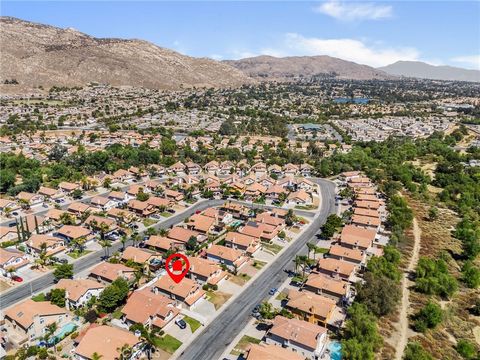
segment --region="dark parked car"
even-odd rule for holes
[[[187,325],[185,321],[182,319],[178,319],[174,322],[182,329],[185,329]]]

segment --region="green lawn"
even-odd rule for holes
[[[184,316],[183,319],[188,325],[189,323],[192,333],[194,333],[201,325],[201,323],[197,320],[188,316]]]
[[[34,296],[32,296],[32,300],[36,302],[41,302],[46,300],[45,294],[44,293],[40,293]]]
[[[231,352],[232,355],[238,356],[244,353],[247,349],[250,344],[258,344],[262,341],[261,340],[247,335],[244,335],[240,340],[238,343]]]
[[[283,300],[287,299],[287,294],[286,294],[282,292],[281,292],[276,296],[276,300],[282,301]]]
[[[279,245],[275,244],[266,243],[262,243],[264,250],[271,252],[275,254],[278,254],[283,247]]]
[[[80,252],[76,250],[69,253],[68,252],[68,256],[69,256],[74,259],[77,259],[81,257],[90,253],[92,252],[89,250],[84,250],[81,252]]]
[[[329,251],[329,249],[325,248],[318,248],[316,251],[317,255],[318,253],[322,254],[330,252]]]
[[[161,216],[169,218],[168,217],[172,216],[173,215],[169,212],[165,212],[167,211],[160,213]]]
[[[263,267],[266,263],[266,262],[258,260],[254,260],[253,263],[253,267],[259,270],[263,268]]]
[[[317,206],[311,205],[299,205],[295,206],[295,209],[304,210],[310,210],[317,209]]]
[[[143,225],[146,227],[148,227],[156,223],[157,223],[157,221],[152,219],[151,219],[148,218],[143,220]]]
[[[182,344],[182,342],[172,336],[168,334],[166,334],[162,337],[158,337],[155,342],[157,347],[161,349],[170,354],[173,354]]]

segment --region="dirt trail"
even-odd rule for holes
[[[413,282],[409,280],[409,273],[413,272],[415,269],[419,259],[420,246],[421,240],[421,230],[418,225],[417,219],[413,218],[413,226],[414,244],[412,254],[407,268],[403,275],[402,284],[402,291],[401,306],[399,318],[398,331],[399,329],[398,341],[395,347],[395,360],[402,360],[403,353],[408,341],[409,336],[408,319],[408,311],[410,306],[409,297],[410,292],[409,287],[413,285]]]

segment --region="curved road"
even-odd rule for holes
[[[312,179],[320,185],[322,197],[321,208],[308,228],[257,278],[251,283],[247,287],[237,299],[229,305],[208,325],[202,331],[176,359],[183,360],[214,360],[219,358],[230,343],[245,327],[250,319],[250,314],[254,306],[260,303],[268,297],[267,293],[270,288],[278,287],[286,280],[287,276],[283,269],[291,267],[292,259],[298,254],[307,254],[306,243],[313,237],[329,215],[335,212],[335,184],[327,180],[319,179]]]

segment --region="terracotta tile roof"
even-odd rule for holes
[[[272,344],[251,344],[249,348],[248,353],[246,360],[304,360],[304,357],[288,349],[283,348]]]
[[[151,257],[156,255],[156,253],[154,252],[138,248],[132,246],[128,246],[125,250],[122,255],[122,260],[130,260],[140,264],[147,263],[147,262]]]
[[[188,278],[184,278],[180,283],[176,283],[167,275],[162,276],[155,282],[153,286],[169,294],[172,294],[181,298],[184,299],[185,303],[189,305],[193,304],[196,301],[205,294],[205,293],[195,281]]]
[[[22,328],[27,329],[32,325],[35,316],[44,316],[61,314],[65,314],[66,310],[56,305],[51,304],[49,301],[36,302],[30,299],[20,302],[12,306],[12,307],[5,311],[5,316],[13,320],[22,326]]]
[[[340,236],[340,243],[345,244],[359,246],[364,247],[362,248],[367,248],[371,246],[374,240],[376,235],[376,231],[372,229],[365,229],[357,226],[351,225],[346,225],[343,229]]]
[[[243,253],[242,251],[234,249],[219,245],[214,244],[206,251],[207,255],[209,255],[221,258],[235,263],[243,259],[244,258]]]
[[[125,330],[105,325],[104,325],[91,328],[87,331],[75,349],[75,352],[79,355],[84,357],[90,359],[95,352],[101,356],[102,360],[114,360],[119,358],[119,351],[125,344],[132,347],[141,341],[133,334]]]
[[[239,245],[246,247],[250,246],[253,242],[258,242],[258,238],[244,234],[235,232],[227,232],[225,240],[234,244]]]
[[[89,273],[95,275],[108,280],[111,282],[115,280],[119,277],[123,275],[124,273],[128,273],[133,274],[135,269],[126,266],[122,264],[114,264],[106,262],[102,262],[92,269]]]
[[[318,264],[319,269],[334,273],[337,273],[343,276],[347,277],[351,276],[354,272],[356,267],[354,264],[344,261],[331,258],[324,259],[320,259]]]
[[[168,314],[172,311],[174,316],[178,314],[180,310],[175,307],[175,301],[163,295],[153,293],[150,287],[134,292],[128,299],[126,304],[122,310],[123,313],[129,321],[145,324],[150,317],[154,318],[157,316],[163,319],[168,316]]]
[[[183,246],[184,242],[179,242],[169,238],[155,235],[153,235],[146,241],[146,245],[154,247],[158,249],[164,250],[168,250],[175,247],[179,245]]]
[[[367,216],[358,215],[354,214],[352,217],[352,223],[368,226],[378,227],[381,223],[380,219],[378,218]]]
[[[172,228],[169,232],[167,237],[171,239],[186,243],[192,236],[196,237],[200,234],[198,232],[180,227],[176,227]]]
[[[288,294],[288,299],[287,306],[291,308],[296,309],[308,314],[314,314],[318,316],[322,319],[328,319],[328,318],[335,307],[336,302],[329,298],[306,291],[290,290]]]
[[[91,234],[90,230],[80,226],[68,225],[64,225],[59,229],[57,230],[58,234],[63,235],[70,238],[75,239],[82,237],[85,237]]]
[[[105,286],[97,281],[89,279],[61,279],[55,286],[55,288],[60,289],[65,289],[66,291],[67,298],[73,301],[76,301],[82,296],[89,290],[94,289],[103,289]]]
[[[302,320],[294,319],[289,319],[282,316],[277,316],[274,320],[273,325],[269,332],[269,333],[294,343],[300,344],[312,351],[316,350],[318,337],[326,333],[327,329],[317,325]],[[320,304],[310,304],[313,306],[320,306]]]
[[[190,217],[188,225],[191,226],[193,225],[194,229],[201,232],[207,233],[211,229],[215,222],[215,219],[201,214],[194,214],[194,215]]]
[[[306,286],[309,286],[313,288],[324,290],[339,296],[345,296],[347,291],[348,285],[345,281],[339,279],[335,279],[329,276],[314,272],[309,274],[306,284]]]
[[[339,245],[332,245],[329,250],[329,254],[334,256],[346,258],[358,261],[359,262],[363,261],[364,257],[364,253],[360,250],[347,248]]]

